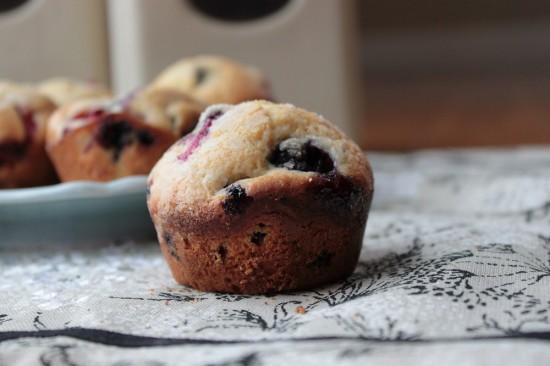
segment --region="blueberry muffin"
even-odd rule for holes
[[[5,81],[0,81],[0,188],[13,188],[26,187],[50,184],[56,181],[55,172],[44,149],[46,123],[55,106],[48,98],[25,86]]]
[[[93,82],[86,82],[78,81],[66,78],[53,78],[42,82],[37,85],[38,91],[50,98],[55,103],[59,106],[76,100],[103,97],[110,97],[111,95],[110,91],[100,84]]]
[[[202,290],[251,294],[270,293],[309,288],[345,278],[353,272],[359,256],[373,190],[372,170],[361,149],[321,116],[290,105],[276,104],[264,101],[252,101],[233,106],[213,105],[204,112],[195,130],[170,148],[152,170],[148,182],[148,205],[162,250],[177,282]]]
[[[182,136],[194,128],[205,105],[176,90],[156,89],[154,90],[141,90],[116,99],[103,98],[82,100],[67,104],[57,110],[50,119],[48,126],[46,148],[62,181],[86,180],[101,181],[109,181],[123,176],[147,174],[166,149]]]
[[[263,74],[256,68],[240,64],[230,59],[214,56],[200,56],[192,58],[186,58],[174,64],[161,73],[152,83],[152,87],[167,87],[183,91],[208,104],[223,103],[233,104],[256,99],[270,99],[270,92],[267,80]]]

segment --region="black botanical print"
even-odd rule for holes
[[[11,320],[7,314],[0,314],[0,326],[5,323]]]
[[[487,356],[513,347],[520,365],[526,349],[541,359],[549,359],[550,324],[550,155],[546,149],[530,161],[514,158],[513,151],[499,159],[497,154],[473,152],[434,152],[380,157],[374,164],[379,192],[394,184],[395,192],[373,203],[361,256],[355,272],[347,279],[311,290],[265,296],[200,292],[177,284],[162,261],[157,243],[124,242],[99,248],[78,246],[59,249],[41,248],[40,253],[0,248],[0,290],[0,364],[14,350],[28,357],[29,363],[47,365],[77,365],[99,353],[114,366],[141,364],[153,366],[188,364],[220,366],[300,363],[305,364],[366,364],[387,361],[396,355],[407,361],[411,353],[427,355],[447,350],[459,353],[464,362],[477,360],[470,349],[485,349]],[[262,241],[261,235],[251,231],[253,246]],[[509,342],[516,339],[532,340],[528,342]],[[328,256],[321,264],[330,265]]]

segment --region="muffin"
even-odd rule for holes
[[[174,277],[181,284],[208,291],[251,294],[271,293],[309,288],[345,278],[353,272],[359,256],[373,192],[373,180],[371,168],[361,149],[321,116],[287,104],[275,104],[265,101],[254,101],[235,105],[213,105],[205,111],[194,131],[171,147],[153,168],[148,181],[148,207],[156,229],[160,245]]]
[[[55,103],[59,106],[78,100],[83,99],[106,97],[110,97],[111,95],[110,91],[100,84],[93,82],[86,82],[78,81],[66,78],[55,78],[51,79],[48,79],[37,85],[38,91],[50,98]]]
[[[156,89],[154,90],[140,90],[117,99],[102,98],[82,100],[67,104],[57,110],[50,118],[46,140],[46,148],[62,181],[86,180],[99,181],[109,181],[123,176],[148,174],[153,166],[167,148],[183,135],[193,129],[205,105],[176,90]]]
[[[27,87],[12,82],[0,81],[0,188],[14,188],[44,185],[54,183],[57,179],[52,165],[44,149],[46,125],[47,119],[56,106],[46,97]]]
[[[172,88],[189,94],[197,99],[209,104],[224,103],[233,104],[256,99],[270,99],[270,92],[267,80],[263,74],[256,68],[240,64],[230,59],[214,56],[200,56],[191,58],[186,58],[170,66],[155,79],[152,84],[152,88],[163,87]]]

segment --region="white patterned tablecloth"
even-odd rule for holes
[[[375,171],[376,189],[360,262],[353,276],[344,281],[310,291],[268,297],[202,293],[175,284],[156,243],[108,243],[93,246],[78,244],[61,246],[0,248],[0,365],[115,365],[284,365],[291,364],[344,365],[541,365],[550,363],[550,147],[495,150],[424,151],[410,154],[369,154]]]

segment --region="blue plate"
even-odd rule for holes
[[[141,240],[155,239],[155,232],[146,205],[146,176],[132,176],[105,183],[93,182],[73,182],[34,188],[0,190],[0,244],[27,244],[112,241],[132,239]]]

